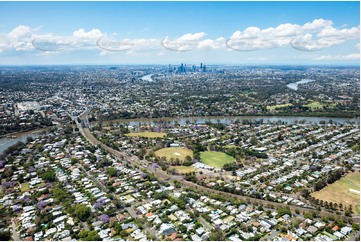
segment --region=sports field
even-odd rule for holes
[[[125,134],[126,136],[133,137],[138,137],[155,138],[161,138],[166,136],[166,133],[158,132],[135,132],[131,133]]]
[[[224,164],[235,162],[235,159],[232,157],[222,152],[211,151],[207,151],[205,152],[201,152],[200,156],[201,160],[201,162],[207,165],[218,168],[222,168]]]
[[[327,186],[321,190],[313,193],[311,195],[316,198],[322,200],[335,203],[341,203],[347,207],[351,204],[355,210],[359,213],[360,205],[359,207],[360,201],[360,172],[354,172],[347,175],[334,183]]]
[[[191,157],[193,157],[193,151],[189,149],[182,147],[170,147],[168,148],[164,148],[156,151],[155,154],[155,155],[159,157],[163,157],[164,155],[168,161],[172,158],[174,159],[178,158],[179,160],[184,161],[185,157],[189,155]]]

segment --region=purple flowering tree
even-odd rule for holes
[[[99,209],[103,207],[105,205],[101,202],[96,202],[94,205],[94,209]]]
[[[107,223],[111,220],[110,219],[108,215],[107,214],[103,214],[99,216],[99,218],[102,222]]]
[[[38,209],[41,210],[44,208],[45,208],[46,204],[47,203],[43,201],[39,201],[36,206],[37,206]]]
[[[31,166],[30,166],[28,171],[31,172],[35,172],[36,171],[35,167]]]
[[[2,185],[4,188],[10,188],[14,186],[16,184],[14,182],[10,181],[6,182],[3,182]]]

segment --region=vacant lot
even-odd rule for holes
[[[270,106],[267,106],[267,110],[271,111],[277,109],[286,107],[291,106],[293,105],[290,103],[286,103],[288,104],[282,104]]]
[[[179,174],[184,174],[196,171],[196,169],[194,167],[190,166],[173,166],[169,168],[173,169],[172,168],[176,169]]]
[[[131,133],[125,134],[126,136],[133,137],[138,137],[155,138],[161,138],[166,136],[166,133],[158,132],[135,132]]]
[[[21,186],[20,190],[22,191],[20,192],[25,192],[30,190],[29,185],[28,183],[22,183]]]
[[[359,212],[360,205],[360,194],[356,192],[360,190],[360,172],[353,172],[344,177],[332,184],[327,186],[321,190],[317,192],[310,194],[315,198],[326,201],[335,203],[341,203],[346,206],[353,205],[354,209]]]
[[[161,157],[165,156],[168,161],[172,158],[174,159],[178,158],[179,160],[184,161],[185,157],[188,156],[193,157],[193,151],[189,149],[181,147],[168,147],[170,148],[165,148],[158,150],[155,152],[156,156]]]
[[[320,102],[316,101],[314,101],[310,103],[304,106],[307,107],[313,110],[319,109],[323,108],[323,106]]]
[[[201,162],[207,165],[218,168],[222,168],[224,164],[231,163],[235,161],[236,160],[232,157],[222,152],[208,151],[206,152],[201,152],[200,159],[201,157]]]

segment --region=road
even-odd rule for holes
[[[110,195],[113,202],[117,202],[128,212],[130,216],[134,218],[138,218],[139,217],[133,207],[134,206],[128,207],[126,207],[122,200],[121,200],[115,195],[111,192],[96,178],[87,171],[86,170],[81,164],[78,164],[78,168],[80,168],[88,177],[90,179],[96,184],[98,188],[104,192],[105,192]],[[143,226],[148,233],[152,235],[157,236],[157,232],[145,224]]]
[[[12,236],[14,241],[20,241],[20,239],[19,235],[16,230],[16,225],[13,219],[12,221],[12,225],[11,223],[12,231],[13,236]]]
[[[209,231],[211,231],[215,228],[207,222],[203,217],[199,216],[198,219],[198,220],[203,226],[205,228]]]
[[[358,230],[357,232],[353,232],[351,236],[346,240],[348,241],[360,241],[360,233]]]
[[[171,181],[178,180],[182,185],[196,189],[196,190],[208,193],[214,193],[233,198],[260,204],[264,206],[271,205],[277,208],[288,206],[293,213],[295,210],[299,210],[301,212],[308,212],[310,213],[315,212],[321,216],[332,216],[341,219],[351,219],[355,223],[359,223],[359,217],[352,217],[352,218],[326,211],[319,211],[315,209],[296,206],[294,205],[287,205],[283,203],[272,202],[261,199],[253,198],[220,191],[209,188],[184,180],[182,176],[178,176],[170,175],[160,169],[154,168],[151,163],[147,163],[146,170],[162,181]],[[92,144],[96,146],[98,145],[108,152],[121,159],[131,161],[133,165],[137,166],[134,161],[139,157],[119,151],[109,147],[104,144],[95,138],[91,133],[89,129],[81,127],[79,124],[79,130],[82,135]],[[144,168],[139,166],[137,168]]]

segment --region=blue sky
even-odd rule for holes
[[[14,64],[18,65],[27,64],[162,64],[183,62],[187,63],[234,64],[359,64],[359,2],[50,2],[0,2],[0,65]]]

